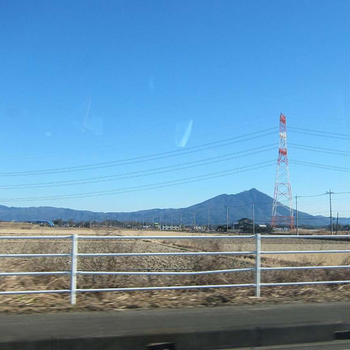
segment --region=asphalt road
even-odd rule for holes
[[[308,343],[288,345],[282,345],[266,347],[251,347],[226,349],[229,350],[350,350],[350,340],[343,340],[341,341],[322,342],[314,343]]]
[[[294,304],[266,305],[218,307],[210,308],[176,309],[132,310],[109,312],[87,312],[46,314],[0,315],[0,339],[33,339],[37,340],[45,339],[49,336],[54,337],[76,338],[82,336],[109,336],[120,334],[129,335],[163,331],[206,331],[230,329],[240,329],[252,327],[271,326],[284,326],[298,324],[317,324],[333,322],[349,323],[350,303],[314,303],[308,304],[296,303]]]
[[[329,303],[325,304],[297,304],[238,306],[190,309],[154,310],[133,310],[114,312],[92,312],[20,315],[0,315],[0,349],[56,349],[52,344],[53,339],[58,349],[115,349],[130,350],[145,349],[146,344],[156,342],[167,341],[175,343],[177,349],[202,349],[208,343],[212,348],[219,347],[259,345],[280,344],[291,344],[295,342],[328,341],[333,339],[334,332],[349,329],[349,316],[350,310],[349,303]],[[304,349],[300,348],[275,348],[278,349]],[[27,344],[37,344],[31,348]],[[74,344],[68,348],[68,344]]]

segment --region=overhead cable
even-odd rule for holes
[[[349,172],[349,168],[335,166],[324,164],[310,162],[304,161],[294,160],[290,160],[291,163],[299,165],[307,166],[324,169],[337,171],[342,172]]]
[[[291,148],[299,149],[303,150],[312,151],[316,152],[333,154],[345,156],[349,156],[350,154],[349,152],[342,150],[333,149],[329,148],[319,147],[304,145],[292,143],[290,143],[287,145],[292,147]]]
[[[195,167],[208,165],[243,157],[253,156],[257,154],[275,149],[272,144],[253,148],[244,151],[226,154],[221,156],[211,157],[199,160],[176,164],[174,165],[141,170],[130,172],[126,172],[112,175],[93,177],[83,179],[60,181],[56,181],[36,183],[26,183],[0,186],[0,189],[14,189],[37,188],[42,188],[88,184],[106,182],[111,182],[109,181],[128,179],[153,175],[157,175],[180,170],[191,169]]]
[[[62,195],[43,196],[35,197],[4,198],[0,198],[0,202],[23,201],[52,200],[66,199],[75,198],[83,198],[103,196],[110,195],[148,190],[156,189],[178,185],[197,182],[232,175],[238,173],[261,169],[273,165],[276,161],[265,161],[247,166],[231,169],[223,171],[210,173],[201,175],[174,180],[151,184],[142,185],[115,189],[102,191],[91,192],[81,193],[77,193]]]
[[[258,138],[273,134],[275,131],[275,127],[247,134],[226,139],[207,143],[187,148],[183,150],[176,150],[152,154],[130,158],[89,164],[67,167],[62,167],[46,169],[18,171],[0,172],[0,176],[18,176],[41,175],[76,172],[89,170],[107,168],[119,166],[123,166],[138,163],[155,160],[164,159],[186,155],[201,151],[218,147],[222,147],[227,145],[249,141]]]
[[[288,126],[288,130],[294,133],[294,132],[314,136],[326,137],[343,140],[350,140],[350,135],[348,134],[338,133],[325,131],[310,129],[306,129],[298,127]]]

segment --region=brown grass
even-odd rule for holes
[[[104,310],[139,307],[149,308],[156,307],[190,307],[204,305],[218,305],[222,304],[264,302],[349,300],[350,290],[348,285],[327,285],[321,286],[286,287],[262,288],[262,297],[259,301],[253,298],[255,289],[230,288],[219,289],[140,292],[96,293],[85,293],[78,296],[78,304],[72,309],[87,310]],[[249,267],[253,267],[255,263],[253,256],[188,256],[184,257],[113,257],[79,258],[78,270],[101,271],[197,271]],[[79,252],[109,252],[196,251],[255,250],[254,241],[204,240],[153,241],[155,240],[91,241],[81,240],[79,244]],[[251,271],[210,275],[188,276],[90,276],[86,275],[78,277],[78,288],[108,288],[144,286],[254,283],[254,275]],[[21,295],[0,297],[0,311],[15,312],[72,310],[67,295]],[[350,257],[344,254],[316,254],[312,255],[293,254],[289,255],[267,255],[262,257],[262,266],[290,266],[350,264]],[[29,276],[0,278],[0,290],[69,289],[70,276]],[[70,267],[70,258],[38,258],[16,259],[7,258],[0,260],[0,270],[5,271],[68,271]],[[349,270],[305,270],[301,271],[285,271],[263,272],[262,282],[334,280],[349,279]],[[13,241],[2,241],[1,252],[6,253],[66,253],[70,251],[70,241]],[[263,242],[263,250],[348,249],[349,242],[312,241],[304,240],[300,241],[289,239],[276,241],[271,239]],[[44,234],[67,234],[68,230],[45,228]],[[102,230],[79,229],[79,234],[104,234]],[[141,232],[110,230],[107,234],[136,234]],[[31,230],[27,228],[15,229],[17,234]],[[157,235],[157,231],[145,233]]]

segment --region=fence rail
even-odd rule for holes
[[[216,288],[231,288],[236,287],[255,288],[256,297],[260,297],[261,287],[278,286],[289,286],[335,284],[350,284],[349,280],[290,282],[268,283],[261,282],[261,271],[278,271],[324,269],[350,269],[350,265],[312,266],[266,267],[261,266],[261,255],[286,254],[327,254],[350,253],[350,249],[332,250],[299,250],[265,251],[261,249],[262,239],[288,239],[292,238],[299,239],[336,239],[343,238],[350,241],[350,235],[264,235],[260,234],[252,235],[226,235],[166,236],[110,236],[76,235],[38,236],[23,236],[14,235],[0,236],[0,240],[71,240],[71,253],[29,254],[0,254],[0,258],[35,258],[70,257],[70,271],[17,272],[0,272],[0,276],[6,277],[11,276],[70,275],[70,289],[50,290],[0,291],[0,295],[35,294],[70,293],[70,304],[76,304],[76,293],[89,292],[144,291],[159,290],[199,289]],[[78,271],[78,261],[79,257],[89,258],[94,257],[122,257],[137,256],[141,257],[156,256],[215,256],[218,255],[234,255],[255,256],[255,266],[250,268],[242,268],[204,271]],[[196,240],[199,239],[208,239],[215,240],[228,239],[232,240],[255,239],[255,251],[220,251],[208,252],[204,251],[190,252],[164,252],[124,253],[78,253],[78,240]],[[95,288],[87,289],[77,288],[77,275],[151,275],[155,276],[196,275],[243,272],[255,271],[255,283],[235,284],[197,285],[137,287],[107,288]]]

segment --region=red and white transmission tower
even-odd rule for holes
[[[274,191],[274,196],[272,210],[272,219],[271,224],[273,227],[280,226],[289,226],[291,230],[294,226],[294,221],[292,205],[292,194],[289,176],[288,156],[287,147],[286,115],[280,114],[279,139],[279,145],[276,176]]]

